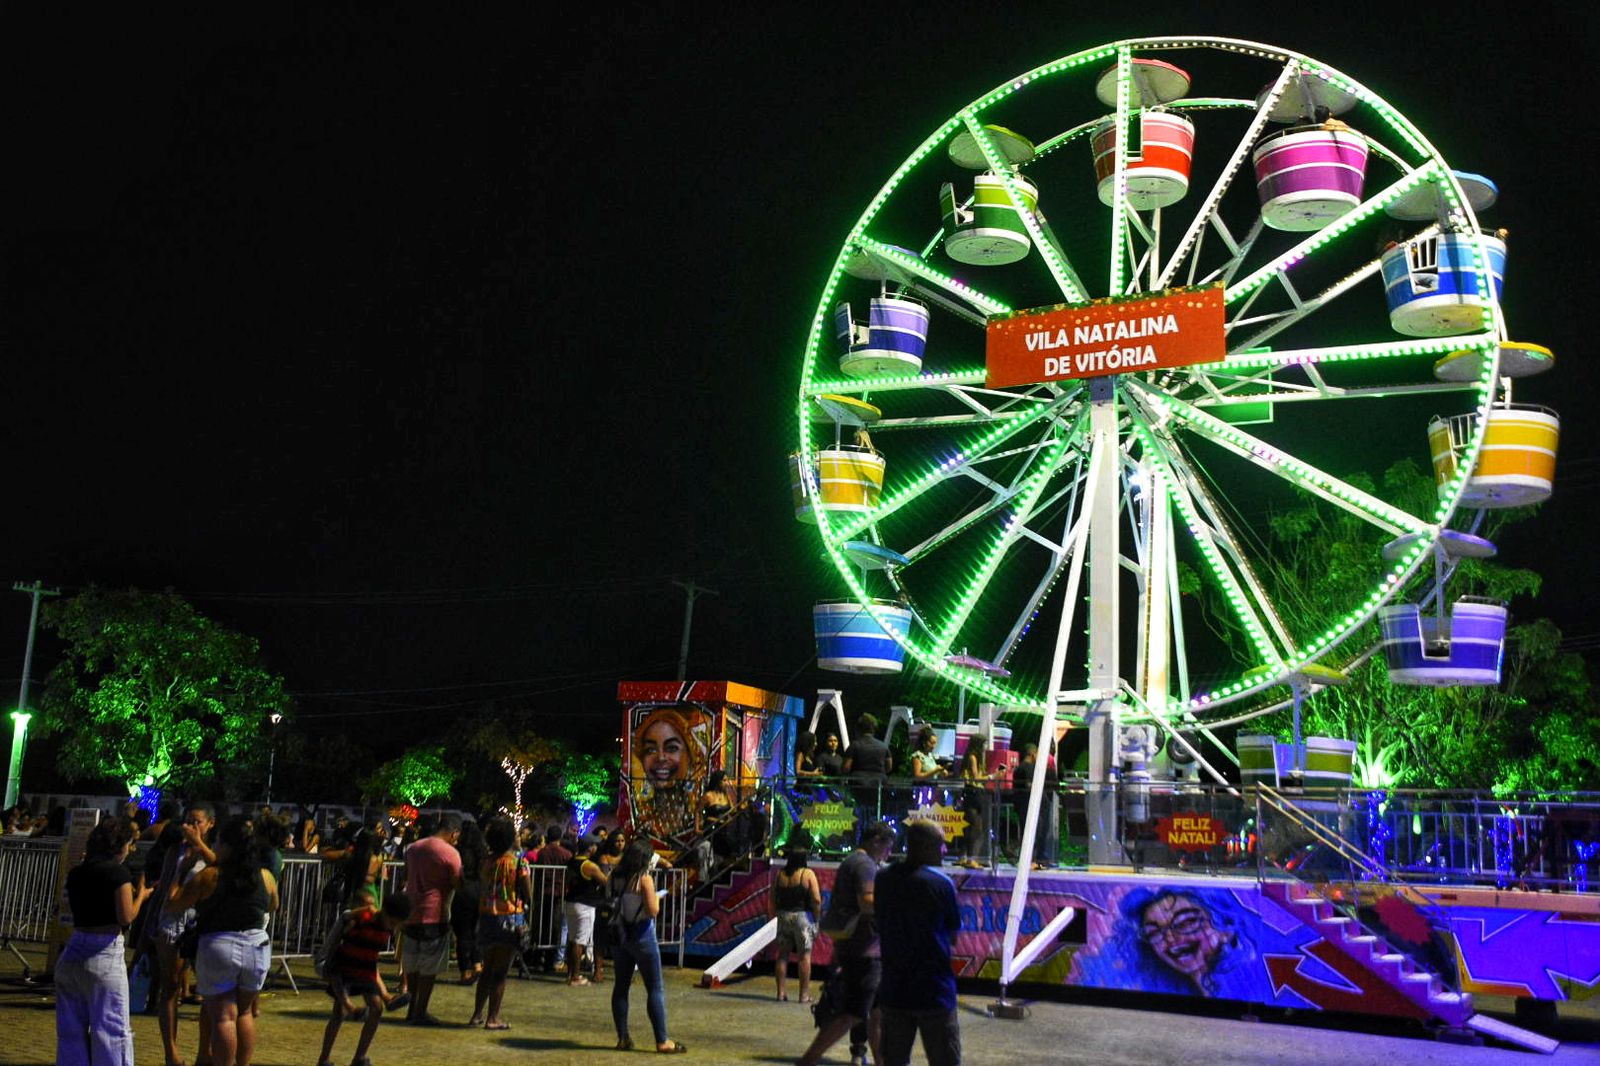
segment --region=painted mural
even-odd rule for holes
[[[1032,875],[1021,928],[1024,944],[1066,907],[1075,910],[1058,939],[1021,978],[1021,983],[1056,984],[1226,999],[1275,1006],[1452,1021],[1460,1006],[1405,977],[1402,967],[1380,961],[1373,947],[1345,936],[1342,923],[1326,904],[1306,906],[1299,885],[1220,877],[1199,878],[1046,873]],[[1525,909],[1450,908],[1452,935],[1433,941],[1427,921],[1396,896],[1376,907],[1386,914],[1392,947],[1425,961],[1455,956],[1467,990],[1554,999],[1583,998],[1600,988],[1600,916]],[[962,924],[953,948],[957,976],[998,980],[1011,874],[945,868],[957,887]],[[717,888],[698,908],[688,934],[688,954],[718,957],[766,924],[771,872],[760,864]],[[814,864],[826,897],[831,892],[835,866]],[[823,965],[831,959],[831,942],[818,938],[813,961]]]
[[[698,814],[709,774],[720,769],[727,777],[725,788],[735,803],[751,795],[762,779],[783,773],[792,760],[793,738],[802,707],[800,700],[727,681],[675,681],[671,682],[625,682],[618,686],[623,715],[623,767],[619,813],[622,823],[649,834],[668,850],[682,848],[699,832]]]

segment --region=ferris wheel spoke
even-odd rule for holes
[[[1127,191],[1128,149],[1128,124],[1130,112],[1130,93],[1132,73],[1132,55],[1129,46],[1118,47],[1116,69],[1117,75],[1116,104],[1112,119],[1114,133],[1113,166],[1113,199],[1111,205],[1111,219],[1108,294],[1115,296],[1122,294],[1124,287],[1124,249],[1129,205]]]
[[[1368,278],[1381,273],[1381,257],[1375,257],[1308,300],[1298,301],[1296,307],[1291,310],[1264,317],[1275,319],[1270,323],[1244,340],[1236,342],[1231,350],[1240,351],[1258,347],[1274,336],[1323,308]],[[1433,225],[1419,233],[1415,239],[1422,239],[1438,233],[1440,227]],[[1230,332],[1245,321],[1237,319],[1227,327]]]
[[[985,553],[977,571],[934,638],[933,653],[941,656],[946,654],[980,600],[1011,547],[1025,536],[1027,524],[1031,519],[1050,482],[1051,476],[1063,462],[1074,442],[1073,435],[1063,435],[1046,450],[1042,459],[1027,473],[1016,508],[1001,526]]]
[[[1136,386],[1153,409],[1178,419],[1192,431],[1226,450],[1247,460],[1290,483],[1362,518],[1381,529],[1396,535],[1433,530],[1431,524],[1375,497],[1295,456],[1281,448],[1261,440],[1201,410],[1192,404]]]
[[[836,531],[841,540],[850,539],[941,485],[945,480],[963,471],[1048,414],[1057,411],[1071,403],[1068,395],[1050,404],[1043,404],[997,425],[989,425],[985,430],[954,450],[948,457],[933,463],[914,475],[898,490],[882,500],[872,511],[838,527]]]
[[[1156,290],[1168,287],[1179,268],[1192,251],[1198,258],[1198,242],[1206,226],[1219,218],[1220,204],[1247,156],[1268,121],[1271,110],[1301,64],[1296,60],[1285,64],[1270,90],[1256,109],[1255,115],[1221,171],[1196,215],[1184,232],[1152,286]]]
[[[890,263],[936,289],[965,302],[987,315],[1005,314],[1013,310],[1009,305],[929,266],[918,257],[898,248],[865,236],[855,238],[855,247]]]
[[[1070,481],[1060,544],[1053,550],[1051,563],[1036,585],[992,659],[996,663],[1005,665],[1021,641],[1030,630],[1040,605],[1056,584],[1063,571],[1076,556],[1081,558],[1081,554],[1076,552],[1076,547],[1081,541],[1081,530],[1075,525],[1076,521],[1086,521],[1086,516],[1080,517],[1080,490],[1085,480],[1084,457],[1080,451],[1075,457],[1076,467]]]
[[[1193,490],[1204,488],[1175,462],[1179,454],[1175,446],[1164,448],[1158,439],[1162,436],[1153,426],[1137,422],[1135,432],[1139,437],[1156,476],[1167,478],[1170,500],[1223,593],[1228,606],[1262,662],[1281,668],[1284,654],[1273,638],[1274,630],[1286,649],[1292,645],[1274,612],[1261,610],[1256,602],[1260,592],[1259,584],[1247,568],[1235,565],[1242,561],[1233,540],[1219,529],[1225,523],[1209,521],[1197,505]],[[1272,629],[1263,618],[1264,612],[1272,621]]]
[[[1355,207],[1331,224],[1309,236],[1289,250],[1227,289],[1224,301],[1230,305],[1253,294],[1273,280],[1287,275],[1288,270],[1326,246],[1335,238],[1358,223],[1375,214],[1423,181],[1431,177],[1438,168],[1434,161],[1429,160]]]
[[[1088,297],[1080,279],[1053,233],[1046,234],[1035,211],[1029,207],[1016,183],[1014,169],[994,143],[989,131],[970,108],[961,113],[961,117],[993,173],[999,177],[1014,211],[1040,252],[1064,299],[1071,303],[1085,302]]]
[[[1414,339],[1257,352],[1245,351],[1229,354],[1224,360],[1188,368],[1193,375],[1267,368],[1285,368],[1306,365],[1329,365],[1342,363],[1413,359],[1419,356],[1445,354],[1464,349],[1489,349],[1498,343],[1498,335],[1487,332],[1442,337]]]

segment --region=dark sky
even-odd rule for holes
[[[814,541],[790,517],[783,464],[807,321],[840,240],[871,194],[938,121],[1003,79],[1056,56],[1121,37],[1176,32],[1226,33],[1296,48],[1345,69],[1397,103],[1458,166],[1491,174],[1503,191],[1494,221],[1516,234],[1506,305],[1516,334],[1552,346],[1562,362],[1518,397],[1556,404],[1567,417],[1557,498],[1501,547],[1546,573],[1540,604],[1579,642],[1598,633],[1586,607],[1600,591],[1586,550],[1600,443],[1581,417],[1597,382],[1580,326],[1596,232],[1582,159],[1593,156],[1587,73],[1600,57],[1596,19],[1523,5],[1471,24],[1434,11],[1360,23],[1310,10],[1223,19],[1198,5],[1122,20],[1077,14],[1083,5],[941,5],[647,10],[580,4],[552,17],[462,17],[437,6],[361,15],[342,5],[264,6],[248,17],[76,14],[8,6],[1,27],[9,85],[2,331],[9,405],[0,433],[10,467],[1,579],[174,588],[258,639],[321,728],[381,722],[399,735],[477,701],[498,694],[610,725],[616,679],[672,676],[684,598],[670,580],[694,578],[722,593],[699,603],[691,670],[805,694],[824,678],[810,671],[809,602],[832,591]],[[19,676],[27,599],[0,598],[0,685]]]

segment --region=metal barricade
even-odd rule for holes
[[[49,935],[62,841],[59,837],[35,838],[0,838],[0,941],[46,941]]]
[[[654,876],[659,890],[665,889],[666,895],[660,899],[660,907],[657,917],[657,944],[663,948],[676,945],[680,969],[684,964],[686,934],[690,913],[688,894],[689,869],[673,867],[656,870]]]
[[[529,950],[552,950],[561,947],[565,932],[563,915],[566,869],[560,865],[531,865],[532,905],[528,916]]]

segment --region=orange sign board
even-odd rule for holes
[[[1220,283],[1203,287],[1169,289],[1154,295],[1032,309],[989,320],[986,347],[987,387],[996,388],[1216,362],[1226,355],[1223,287]]]
[[[1175,814],[1158,821],[1156,827],[1157,837],[1171,849],[1185,851],[1201,851],[1217,847],[1227,834],[1226,826],[1219,820],[1209,815],[1195,814]]]

